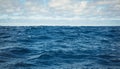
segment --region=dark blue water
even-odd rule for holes
[[[61,26],[59,27],[53,26],[55,27],[49,26],[39,26],[37,27],[0,27],[0,69],[120,69],[120,27],[66,27]]]

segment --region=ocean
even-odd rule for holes
[[[80,26],[75,27],[65,26],[10,26],[0,26],[0,69],[120,69],[120,27],[118,26],[103,26],[99,26],[95,27],[89,26]]]

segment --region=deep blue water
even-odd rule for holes
[[[26,27],[2,27],[1,25],[0,30],[0,69],[120,69],[120,29],[119,25],[118,27],[66,27],[62,26],[58,27],[54,26],[50,26]]]

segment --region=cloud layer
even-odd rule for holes
[[[5,20],[9,19],[13,20],[17,19],[21,20],[20,19],[39,20],[71,20],[69,21],[74,20],[120,20],[120,0],[0,0],[0,22],[2,22],[2,19],[7,19]]]

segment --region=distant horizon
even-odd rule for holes
[[[49,25],[42,24],[38,25],[34,24],[35,25],[31,24],[32,25],[28,24],[20,25],[12,24],[14,25],[10,24],[12,25],[6,25],[2,24],[4,25],[0,25],[1,26],[72,26],[70,27],[74,26],[72,27],[77,26],[120,26],[120,25],[116,24],[112,24],[104,25],[100,24],[102,25],[92,25],[94,24],[88,25],[56,25],[50,24],[52,25],[47,24]]]
[[[86,20],[70,20],[72,21],[66,20],[62,20],[64,21],[60,20],[58,20],[54,21],[56,20],[44,21],[44,20],[40,22],[38,19],[38,21],[34,20],[36,21],[29,21],[31,20],[26,21],[22,20],[24,21],[18,21],[18,22],[15,20],[11,20],[13,21],[4,22],[0,23],[0,26],[120,26],[120,22],[119,24],[120,20],[112,20],[110,21],[98,20],[99,21],[95,20],[97,21],[89,20],[84,21]]]

